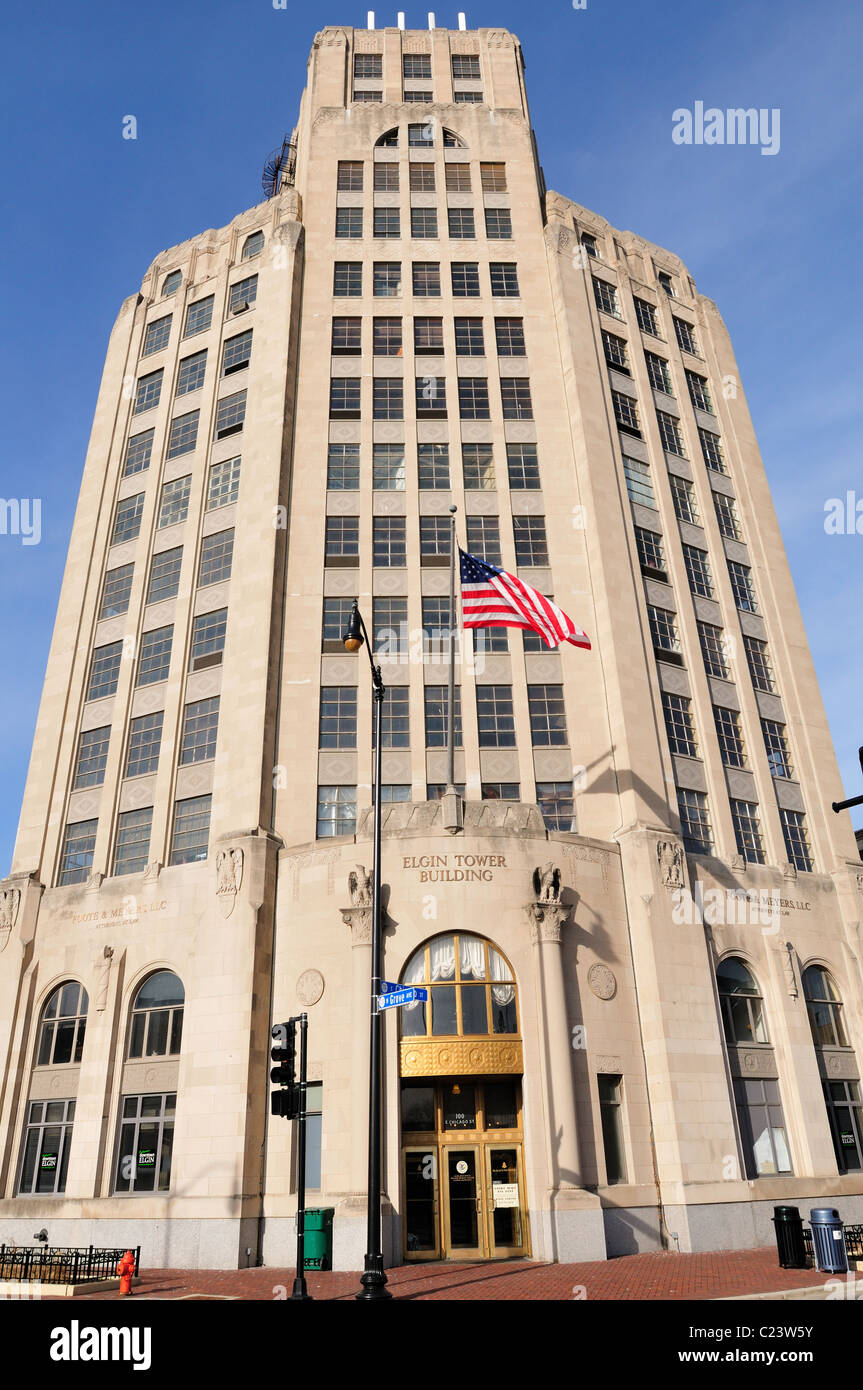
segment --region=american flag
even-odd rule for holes
[[[565,640],[578,647],[590,649],[590,640],[554,602],[515,576],[459,548],[463,619],[465,629],[489,626],[510,626],[536,631],[550,647],[555,647]]]

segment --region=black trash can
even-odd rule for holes
[[[774,1207],[774,1215],[773,1219],[780,1267],[794,1269],[805,1269],[808,1263],[803,1232],[803,1222],[797,1207],[780,1205]]]
[[[836,1209],[826,1208],[815,1208],[810,1211],[810,1220],[816,1265],[819,1271],[833,1273],[846,1273],[849,1269],[844,1237],[843,1224]]]

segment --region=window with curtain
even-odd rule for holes
[[[404,969],[401,982],[406,985],[422,985],[428,989],[428,1002],[418,1001],[400,1009],[402,1037],[485,1036],[493,1034],[516,1034],[518,1030],[516,986],[511,966],[490,942],[471,933],[436,936],[415,952]]]

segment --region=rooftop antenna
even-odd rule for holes
[[[466,20],[466,16],[465,12],[458,12],[458,26],[460,31],[465,31],[467,27]]]
[[[435,16],[434,12],[428,12],[428,26],[430,30],[434,30],[436,27]]]
[[[370,30],[374,30],[375,26],[375,11],[367,11],[367,28]]]
[[[405,12],[398,12],[397,19],[397,25],[400,30],[405,30]]]

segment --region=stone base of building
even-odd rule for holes
[[[49,1209],[38,1216],[10,1217],[0,1213],[0,1244],[30,1246],[35,1244],[34,1234],[42,1228],[48,1232],[48,1245],[58,1247],[141,1248],[140,1262],[142,1268],[230,1269],[243,1268],[256,1263],[257,1239],[257,1221],[252,1218],[137,1218],[131,1215],[130,1219],[77,1217],[52,1218]]]
[[[666,1207],[665,1214],[668,1231],[677,1233],[677,1242],[672,1242],[672,1249],[695,1253],[753,1248],[775,1244],[775,1231],[772,1221],[775,1206],[782,1203],[782,1197],[766,1201],[693,1204]],[[844,1224],[863,1224],[863,1195],[845,1194],[831,1196],[816,1192],[811,1195],[801,1196],[795,1194],[785,1199],[785,1203],[798,1207],[803,1223],[808,1223],[810,1210],[814,1207],[836,1207]]]

